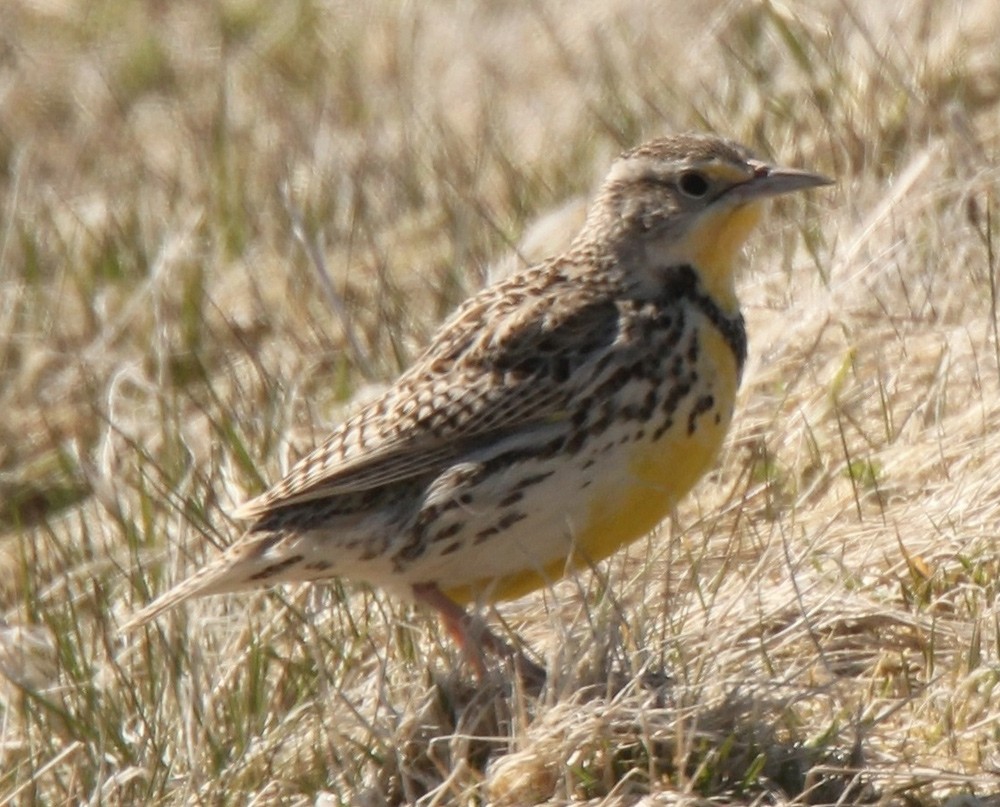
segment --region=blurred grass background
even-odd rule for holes
[[[1000,7],[993,1],[809,2],[425,2],[9,0],[0,14],[0,804],[366,804],[689,803],[937,803],[961,794],[996,803],[1000,762],[1000,620],[997,616],[1000,349],[996,313]],[[504,683],[478,688],[429,615],[348,584],[195,602],[139,635],[119,635],[124,617],[239,535],[225,512],[265,487],[362,397],[408,364],[444,315],[492,274],[559,249],[614,154],[647,138],[681,130],[708,130],[750,144],[763,155],[836,176],[836,190],[783,201],[751,244],[743,291],[753,352],[734,431],[719,468],[659,533],[597,571],[502,608],[501,614],[545,660],[553,679],[540,700]]]

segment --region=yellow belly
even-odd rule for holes
[[[586,566],[604,559],[626,545],[646,535],[663,520],[713,463],[723,442],[731,417],[738,381],[738,373],[731,349],[715,330],[708,330],[701,338],[702,357],[700,379],[712,378],[711,393],[715,402],[713,409],[697,418],[694,433],[688,434],[688,406],[680,408],[672,426],[655,442],[647,439],[631,443],[624,471],[612,476],[597,476],[594,484],[580,491],[582,498],[565,504],[566,521],[573,523],[572,550],[546,554],[543,562],[497,579],[484,579],[447,591],[448,595],[460,603],[513,599],[562,578],[568,569]],[[554,548],[567,546],[564,536],[532,536],[541,548],[548,540]],[[687,400],[688,405],[705,393],[706,387],[697,383]]]
[[[669,440],[638,446],[630,462],[631,475],[627,484],[596,493],[590,506],[586,525],[575,538],[581,560],[594,562],[604,559],[625,545],[647,534],[663,520],[710,466],[718,452],[723,436],[722,430],[714,430],[713,439],[705,439],[706,435],[697,440]]]

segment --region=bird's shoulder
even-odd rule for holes
[[[616,299],[620,291],[616,283],[599,271],[583,258],[565,257],[551,260],[514,274],[488,287],[462,304],[440,329],[425,351],[406,375],[435,375],[470,366],[488,368],[507,367],[513,357],[526,352],[548,353],[564,340],[569,348],[574,341],[595,326],[608,327],[617,319]]]
[[[559,416],[573,395],[572,375],[579,366],[614,343],[620,325],[614,287],[596,278],[580,260],[555,259],[524,270],[489,286],[469,299],[445,322],[420,357],[396,382],[335,429],[321,445],[301,460],[273,488],[242,506],[235,515],[242,518],[261,518],[276,509],[379,486],[430,472],[484,442]]]

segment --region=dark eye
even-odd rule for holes
[[[682,193],[692,198],[700,198],[705,196],[709,189],[709,183],[707,178],[701,173],[697,171],[687,171],[680,176],[678,185]]]

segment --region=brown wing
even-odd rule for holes
[[[600,301],[578,281],[550,282],[544,290],[517,287],[536,276],[528,275],[487,290],[468,301],[444,327],[418,362],[381,396],[340,426],[322,445],[298,462],[280,483],[236,511],[239,518],[259,518],[283,508],[378,487],[438,471],[468,453],[515,434],[565,418],[576,387],[572,380],[581,366],[596,360],[614,344],[619,328],[619,309],[606,296]],[[525,299],[537,295],[535,304],[526,307]]]

